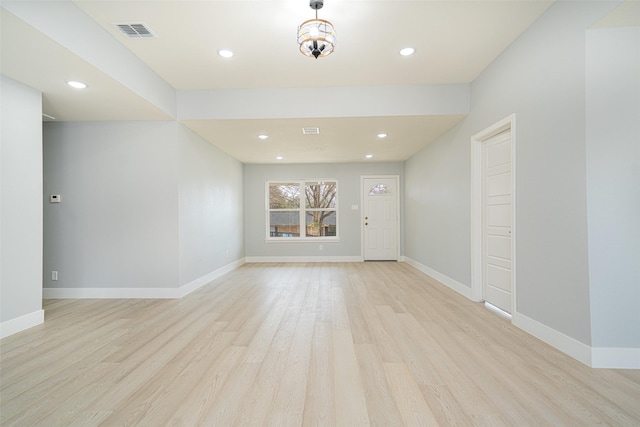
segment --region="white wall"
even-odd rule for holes
[[[180,285],[184,285],[192,282],[244,257],[243,174],[243,164],[221,151],[181,124],[179,129],[180,149],[179,227],[180,253],[179,257]]]
[[[256,257],[337,257],[361,257],[361,208],[360,175],[400,175],[400,187],[403,187],[403,163],[371,163],[339,164],[303,164],[264,165],[246,164],[244,170],[245,226],[246,256],[250,259]],[[339,242],[322,242],[324,250],[320,251],[318,242],[266,242],[265,182],[270,180],[289,179],[322,179],[338,179],[338,200]],[[400,199],[402,219],[404,197],[401,190]],[[399,247],[402,256],[404,253],[402,236]],[[352,210],[351,205],[359,205],[359,210]]]
[[[44,127],[44,179],[45,195],[60,194],[63,201],[58,204],[44,203],[44,285],[46,289],[65,288],[174,288],[178,286],[178,162],[177,122],[74,122],[70,123],[47,123]],[[58,281],[51,281],[51,270],[59,271]]]
[[[470,136],[515,112],[517,151],[516,157],[517,261],[517,308],[519,316],[535,329],[567,340],[581,351],[591,344],[586,196],[585,93],[585,34],[588,27],[618,4],[613,2],[557,2],[490,65],[471,86],[471,108],[469,116],[454,129],[406,162],[406,256],[470,287]]]
[[[1,165],[0,250],[0,338],[41,323],[44,319],[42,308],[42,140],[41,113],[41,93],[5,77],[0,77],[1,121],[0,157]]]
[[[587,35],[587,111],[587,194],[589,249],[589,269],[591,289],[591,312],[592,346],[600,347],[640,348],[640,214],[640,27],[628,27],[590,30]]]

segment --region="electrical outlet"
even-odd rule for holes
[[[51,272],[51,280],[53,281],[57,281],[58,279],[58,271],[54,270],[52,271]]]
[[[319,250],[322,251],[323,251],[323,245],[321,245],[323,244],[319,245]]]
[[[226,257],[229,257],[229,250],[226,250],[226,254],[225,252]]]

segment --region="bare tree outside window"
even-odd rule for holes
[[[336,236],[336,213],[335,209],[336,205],[336,182],[318,182],[316,183],[306,183],[305,187],[306,215],[306,230],[307,236]]]
[[[269,209],[299,209],[300,205],[300,183],[275,183],[269,185]]]

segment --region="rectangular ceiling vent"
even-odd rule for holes
[[[158,38],[155,34],[146,24],[142,23],[117,23],[119,24],[114,24],[126,37],[131,38]]]
[[[319,128],[315,127],[303,127],[302,129],[302,133],[305,135],[315,135],[319,134]]]

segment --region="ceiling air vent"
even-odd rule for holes
[[[305,135],[315,135],[319,134],[319,128],[315,127],[303,127],[302,129],[302,133]]]
[[[157,36],[143,23],[120,23],[118,24],[114,24],[126,37],[131,38],[156,38]]]

